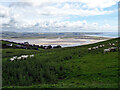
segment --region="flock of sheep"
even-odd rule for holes
[[[119,48],[115,46],[117,44],[113,43],[108,43],[110,47],[111,45],[112,47],[104,49],[104,54],[108,52],[118,51],[116,50],[119,49],[120,51],[120,46]],[[88,51],[97,50],[95,49],[101,48],[105,46],[103,43],[102,45],[100,45],[90,48],[88,48]],[[119,41],[114,41],[117,43]]]
[[[10,61],[14,61],[14,60],[24,60],[28,58],[31,58],[34,57],[34,54],[31,55],[22,55],[18,57],[18,56],[14,56],[14,57],[10,58]],[[120,47],[119,48],[118,47],[115,47],[116,44],[115,43],[109,43],[109,46],[112,46],[112,47],[108,48],[107,49],[104,49],[104,54],[108,52],[116,51],[118,49],[120,50]],[[105,46],[103,43],[102,45],[95,46],[91,48],[88,48],[88,51],[92,51],[92,50],[95,50],[101,48]],[[115,42],[117,43],[118,41]],[[113,47],[114,46],[114,47]]]
[[[19,60],[25,60],[25,59],[34,57],[34,54],[30,55],[22,55],[18,57],[19,56],[15,56],[11,58],[10,57],[10,61]]]
[[[89,51],[99,49],[97,48],[101,48],[105,46],[104,44],[102,45],[97,46],[90,48],[88,48]]]

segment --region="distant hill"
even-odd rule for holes
[[[56,32],[52,32],[48,33],[49,32],[43,33],[39,33],[33,32],[35,33],[29,32],[13,32],[3,31],[2,33],[2,37],[5,38],[5,37],[10,38],[18,38],[31,37],[32,39],[32,37],[36,38],[34,37],[38,38],[36,37],[43,38],[57,38],[62,37],[60,38],[73,37],[77,37],[89,35],[97,35],[102,33],[89,33],[85,32],[87,33],[79,32],[58,32],[60,33]]]

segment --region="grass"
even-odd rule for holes
[[[85,45],[81,46],[55,49],[43,50],[43,49],[38,51],[36,50],[13,49],[3,49],[3,88],[118,88],[118,74],[120,71],[118,67],[118,51],[116,52],[110,52],[106,54],[103,54],[103,48],[107,48],[111,47],[107,44],[110,42],[115,43],[116,39],[112,39],[107,41],[106,41],[88,45]],[[12,62],[9,61],[9,58],[15,55],[20,55],[23,54],[35,54],[35,58],[24,60]],[[105,47],[100,49],[88,52],[88,47],[92,47],[100,44],[105,44]],[[30,81],[25,83],[25,81],[23,81],[28,79],[30,79]],[[16,75],[18,75],[19,79],[15,78]],[[26,73],[31,73],[31,76],[30,76]],[[118,46],[117,42],[115,46]],[[9,84],[7,82],[11,81]],[[13,78],[14,80],[10,79]],[[12,53],[7,53],[10,52]],[[22,76],[19,75],[21,74]],[[43,76],[46,75],[48,76]],[[14,83],[17,82],[16,84]]]

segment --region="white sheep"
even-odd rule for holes
[[[33,53],[32,55],[24,55],[18,56],[20,57],[15,56],[12,58],[10,58],[10,61],[14,61],[15,59],[19,60],[23,59],[27,59],[29,56],[30,58],[34,57]]]
[[[104,49],[104,55],[106,52],[110,52],[110,51],[109,47],[108,49]]]
[[[30,58],[34,57],[33,53],[31,56],[30,54]]]
[[[21,60],[23,58],[21,57],[17,57],[17,60]]]
[[[106,45],[103,44],[102,46],[104,47]]]
[[[110,49],[111,51],[115,51],[119,48],[115,47],[111,47]]]
[[[94,50],[97,48],[95,47],[91,48]]]
[[[110,46],[113,44],[109,43]]]
[[[17,59],[17,56],[12,57],[15,59]]]
[[[103,45],[99,45],[99,47],[103,47]]]
[[[88,47],[88,51],[91,51],[93,49],[89,48]]]
[[[10,58],[10,61],[14,61],[14,58]]]
[[[22,55],[21,58],[23,59],[27,59],[28,57],[28,55]]]
[[[115,46],[114,42],[113,44],[112,42],[112,46]]]
[[[97,49],[100,47],[96,46],[96,50]]]

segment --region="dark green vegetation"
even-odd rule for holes
[[[62,48],[46,50],[42,50],[42,49],[38,51],[36,50],[13,49],[3,49],[3,67],[2,65],[3,71],[3,87],[6,88],[14,88],[12,87],[19,88],[96,88],[94,87],[103,88],[118,88],[118,74],[120,71],[118,67],[118,51],[114,52],[111,52],[104,54],[102,49],[112,47],[108,45],[109,42],[113,42],[118,46],[118,43],[115,42],[118,39],[112,39],[110,40],[93,44],[74,47]],[[35,57],[30,59],[17,61],[12,62],[8,59],[15,55],[19,56],[23,54],[35,54]],[[88,51],[89,46],[90,47],[91,47],[99,45],[104,43],[105,47],[97,49],[98,50]]]

